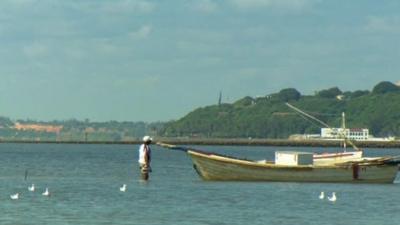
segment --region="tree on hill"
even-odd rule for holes
[[[9,118],[5,117],[0,117],[0,126],[5,127],[9,127],[14,125],[14,124]]]
[[[255,101],[252,97],[247,96],[245,97],[244,98],[239,100],[234,103],[235,106],[242,106],[244,107],[252,105]]]
[[[317,91],[317,96],[324,98],[337,98],[335,97],[342,94],[342,92],[338,87],[334,87],[329,89],[319,91],[318,93]]]
[[[364,90],[356,90],[358,91],[351,92],[350,95],[351,98],[355,98],[360,97],[366,95],[370,93],[370,91],[366,90],[362,91]]]
[[[293,88],[285,88],[287,89],[282,89],[278,94],[278,96],[282,101],[287,102],[291,100],[299,101],[298,100],[300,99],[301,95],[301,93],[295,89]]]
[[[372,93],[375,94],[383,94],[391,92],[398,92],[400,91],[400,87],[388,81],[384,81],[379,83],[373,88]]]

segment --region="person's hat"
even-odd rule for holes
[[[143,139],[144,142],[147,142],[152,141],[152,138],[149,136],[144,136]]]

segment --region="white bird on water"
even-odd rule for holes
[[[332,192],[332,196],[329,197],[328,195],[328,200],[332,202],[335,202],[337,199],[335,192]]]
[[[123,192],[127,191],[126,190],[127,185],[125,184],[124,183],[122,187],[120,187],[120,191]]]
[[[325,198],[323,197],[325,197],[324,192],[321,192],[319,196],[319,200],[320,198],[321,200]]]
[[[45,192],[42,193],[43,196],[50,196],[50,193],[47,187],[46,186]]]
[[[29,188],[28,186],[28,190],[32,192],[36,191],[35,190],[35,187],[33,183]]]
[[[19,199],[19,193],[15,193],[17,194],[10,195],[10,197],[12,200],[16,200]]]

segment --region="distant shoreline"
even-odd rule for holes
[[[249,139],[239,138],[235,139],[213,138],[166,138],[155,138],[154,142],[161,142],[176,145],[221,145],[244,146],[276,146],[299,147],[340,147],[342,143],[340,141],[324,140],[300,140],[278,139]],[[129,141],[43,141],[21,140],[0,140],[0,143],[15,143],[38,144],[110,144],[133,145],[140,144],[141,140]],[[359,148],[400,148],[400,141],[353,141]],[[352,148],[349,144],[347,148]]]

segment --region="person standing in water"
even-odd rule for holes
[[[140,146],[139,151],[139,158],[138,160],[140,168],[141,174],[141,178],[144,180],[148,180],[149,178],[149,173],[151,172],[151,168],[150,164],[151,160],[151,152],[150,145],[152,141],[152,138],[149,136],[144,136],[143,139],[143,144]]]

